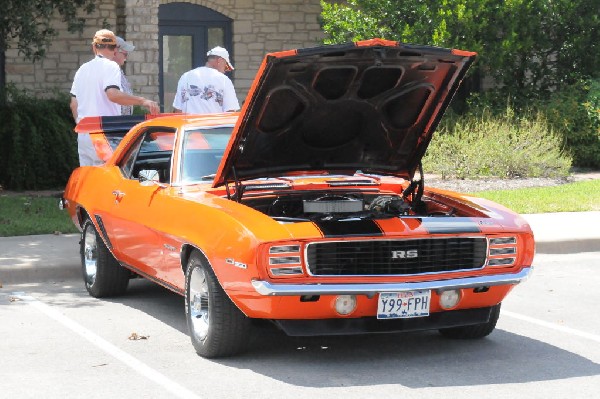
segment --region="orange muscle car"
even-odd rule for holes
[[[494,331],[503,298],[530,274],[535,243],[527,221],[500,205],[479,198],[425,187],[421,162],[433,132],[476,54],[472,52],[406,44],[376,39],[343,45],[325,46],[267,54],[240,113],[205,115],[174,114],[154,117],[89,117],[79,124],[76,131],[90,133],[105,165],[75,169],[67,185],[62,203],[82,232],[81,257],[84,284],[93,297],[122,295],[132,277],[145,277],[184,296],[186,317],[193,346],[200,356],[211,357],[234,355],[245,348],[251,330],[259,319],[267,320],[291,336],[393,332],[435,329],[452,338],[481,338]]]

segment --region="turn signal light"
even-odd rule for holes
[[[453,308],[457,305],[461,298],[461,292],[458,290],[445,290],[440,293],[439,297],[439,301],[440,305],[443,309],[449,309]]]
[[[355,295],[340,295],[335,298],[334,305],[335,310],[338,314],[343,315],[347,315],[351,313],[356,309],[357,305],[357,299]]]

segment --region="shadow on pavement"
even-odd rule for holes
[[[212,360],[222,365],[247,370],[290,384],[305,387],[365,386],[387,384],[399,384],[412,388],[467,386],[534,382],[600,375],[600,365],[579,355],[538,340],[497,329],[487,338],[480,340],[448,340],[434,332],[328,337],[289,337],[269,325],[261,325],[252,337],[249,351],[234,358]],[[182,297],[152,283],[142,280],[134,280],[125,296],[109,300],[143,312],[165,323],[183,333],[187,334]],[[195,356],[190,342],[190,367],[197,358],[199,368],[204,360]]]

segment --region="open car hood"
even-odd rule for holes
[[[425,152],[433,132],[476,54],[472,52],[406,44],[378,39],[353,43],[294,50],[268,54],[263,61],[242,109],[241,114],[213,184],[217,186],[236,180],[279,176],[306,171],[323,171],[354,174],[357,170],[366,173],[401,176],[411,179]]]

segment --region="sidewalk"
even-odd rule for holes
[[[79,234],[67,235],[41,235],[0,238],[0,282],[7,284],[13,284],[32,283],[50,280],[57,281],[81,278],[81,270],[79,255]],[[532,227],[536,240],[536,253],[558,254],[582,252],[600,252],[600,212],[568,212],[566,213],[540,214],[522,215]]]
[[[536,244],[536,253],[560,254],[582,252],[600,252],[600,211],[593,212],[567,212],[543,214],[530,214],[522,215],[529,223],[534,233]]]
[[[0,281],[4,284],[13,284],[32,283],[51,280],[58,281],[76,278],[81,279],[81,266],[79,254],[79,234],[69,234],[67,235],[42,235],[7,237],[0,237]]]

